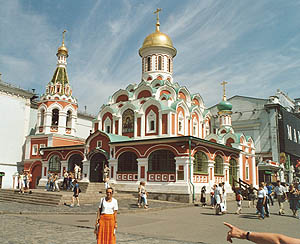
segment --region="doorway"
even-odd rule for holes
[[[106,157],[101,153],[96,153],[91,157],[90,162],[90,182],[103,182],[103,172],[104,164],[108,164]]]

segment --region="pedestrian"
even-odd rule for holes
[[[227,209],[227,193],[225,187],[225,183],[223,182],[221,183],[222,191],[222,201],[224,208],[223,206],[223,210],[222,213],[226,213]]]
[[[73,195],[72,198],[72,204],[69,206],[74,207],[75,198],[77,201],[77,207],[81,206],[80,205],[79,196],[79,194],[81,191],[79,187],[79,185],[76,179],[74,181]]]
[[[50,191],[54,191],[55,190],[54,187],[54,177],[53,173],[50,173]]]
[[[297,212],[299,208],[298,200],[299,194],[298,190],[295,188],[293,184],[292,183],[289,187],[288,197],[290,208],[292,211],[294,217],[298,216],[297,215]]]
[[[201,189],[201,194],[200,201],[202,205],[202,207],[206,206],[206,186],[203,186]]]
[[[280,181],[278,179],[277,184],[277,185],[274,190],[274,191],[277,197],[277,199],[279,206],[279,215],[280,215],[284,214],[283,203],[285,201],[286,197],[285,189],[284,186],[282,186]]]
[[[79,179],[78,176],[79,168],[80,168],[76,163],[74,167],[75,179],[78,180]]]
[[[234,238],[248,240],[255,243],[262,244],[300,244],[300,239],[292,238],[281,234],[271,233],[251,232],[242,230],[228,223],[224,222],[224,226],[225,225],[230,228],[230,229],[227,234],[227,241],[232,243],[232,238]]]
[[[137,202],[138,208],[141,208],[141,197],[140,190],[142,183],[142,181],[141,181],[138,188],[138,201]]]
[[[63,181],[63,185],[62,186],[63,190],[68,189],[68,173],[65,169],[63,172],[63,177],[64,177]]]
[[[219,187],[216,183],[214,192],[215,202],[215,207],[216,215],[218,215],[221,211],[222,195],[222,189],[220,184]]]
[[[109,182],[109,178],[107,178],[109,177],[105,178],[104,185],[105,183],[105,189],[106,189],[110,187]]]
[[[59,193],[60,192],[59,183],[58,185],[59,181],[58,183],[59,178],[57,173],[55,173],[53,177],[54,179],[53,178],[54,186],[54,192],[56,189]]]
[[[73,179],[73,175],[71,171],[69,171],[68,178],[68,190],[72,190],[74,186],[72,183]]]
[[[269,205],[271,202],[272,207],[274,205],[273,198],[273,193],[272,195],[273,191],[273,185],[270,183],[267,184],[268,193]]]
[[[264,189],[264,184],[262,183],[260,183],[259,186],[258,194],[257,209],[259,213],[260,214],[259,219],[264,219],[265,215],[264,214],[264,209],[266,198],[266,191]]]
[[[141,205],[143,205],[145,209],[148,209],[148,201],[147,203],[148,192],[146,190],[146,186],[145,188],[146,183],[143,181],[142,181],[140,186],[140,190],[139,194],[141,198]]]
[[[24,172],[23,170],[19,176],[19,181],[20,189],[20,193],[22,193],[23,195],[24,191]]]
[[[107,164],[104,165],[103,173],[103,177],[104,183],[108,177],[109,179],[109,175],[110,169]]]
[[[97,217],[95,227],[94,233],[95,233],[97,241],[97,244],[114,244],[116,243],[116,239],[117,219],[118,204],[117,199],[113,198],[113,188],[109,187],[111,188],[106,189],[106,197],[101,198],[99,206],[97,213]]]
[[[242,196],[241,191],[239,188],[236,192],[236,196],[237,208],[236,214],[239,214],[237,215],[241,214],[242,204],[243,197]]]
[[[211,202],[210,200],[211,206],[212,210],[215,206],[215,200],[214,195],[215,185],[213,185],[210,190],[210,198]]]
[[[24,174],[24,179],[23,177],[24,183],[24,189],[25,191],[28,187],[28,175],[27,170]]]
[[[251,201],[252,203],[252,207],[256,206],[255,205],[256,193],[255,195],[253,184],[250,184],[249,188],[248,189],[248,204],[249,204],[248,206],[250,209],[251,205]]]
[[[265,215],[266,217],[270,217],[269,206],[269,199],[267,185],[266,183],[262,182],[263,186],[264,184],[264,189],[266,193],[266,199],[264,207]]]

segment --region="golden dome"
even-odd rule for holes
[[[157,9],[157,11],[153,13],[157,13],[157,20],[156,27],[156,31],[147,36],[144,40],[143,45],[140,49],[139,52],[140,56],[142,56],[141,53],[143,50],[144,49],[150,47],[166,47],[172,49],[173,57],[176,55],[177,51],[174,47],[171,38],[167,35],[161,32],[160,31],[160,25],[158,16],[158,12],[162,10],[161,9]]]
[[[64,30],[62,34],[63,34],[62,45],[58,48],[57,55],[60,54],[66,55],[68,58],[68,50],[64,43],[66,30]]]
[[[59,47],[57,52],[57,56],[59,54],[63,54],[67,56],[68,58],[68,49],[67,48],[63,43],[62,46]]]

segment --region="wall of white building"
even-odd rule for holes
[[[80,113],[78,113],[78,116],[76,126],[76,137],[82,138],[86,139],[90,134],[90,132],[92,129],[92,120],[94,119],[89,116],[86,116]]]
[[[30,93],[17,88],[13,88],[5,85],[0,85],[0,112],[1,116],[0,125],[0,172],[5,172],[2,182],[2,188],[12,188],[13,179],[12,175],[17,172],[17,167],[22,160],[23,153],[22,149],[25,142],[25,137],[28,133],[31,119],[30,110],[31,112],[30,103],[30,98],[33,94]]]

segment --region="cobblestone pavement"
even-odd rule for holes
[[[244,205],[241,216],[234,214],[236,207],[236,202],[228,202],[228,214],[224,215],[216,216],[212,208],[191,207],[187,204],[180,204],[156,201],[151,201],[152,210],[136,209],[133,204],[135,204],[135,199],[127,200],[123,199],[118,202],[121,209],[118,218],[119,227],[117,233],[117,243],[128,244],[134,243],[141,244],[159,243],[166,244],[191,244],[195,243],[214,244],[219,244],[226,243],[225,237],[228,230],[223,224],[224,221],[234,224],[246,230],[272,232],[285,234],[291,236],[300,238],[299,230],[300,220],[292,217],[287,203],[285,203],[286,214],[283,216],[278,216],[278,205],[271,206],[271,217],[260,222],[255,214],[255,208],[246,208],[247,202],[242,203]],[[93,231],[93,226],[95,219],[95,214],[96,204],[84,206],[77,208],[71,208],[64,206],[52,207],[0,202],[0,210],[4,211],[0,215],[0,244],[33,244],[37,243],[42,244],[56,244],[60,243],[69,244],[85,244],[96,243]],[[245,240],[234,240],[234,244],[244,244]],[[17,214],[20,208],[27,211],[27,214]],[[5,211],[9,209],[9,214],[5,214]],[[57,214],[48,214],[52,211]],[[65,212],[66,209],[71,212]]]
[[[60,244],[89,244],[96,243],[92,227],[84,227],[64,225],[43,220],[38,220],[30,216],[18,215],[0,215],[0,224],[1,228],[0,241],[1,244]],[[148,237],[140,235],[124,233],[117,233],[117,243],[130,244],[134,243],[149,244],[157,243],[174,244],[181,244],[183,243],[192,244],[196,242],[186,242],[152,237]]]
[[[69,214],[90,213],[95,213],[99,207],[99,203],[81,205],[80,207],[73,207],[73,208],[68,205],[51,206],[37,205],[20,203],[10,202],[0,202],[0,214],[9,214],[22,213],[24,214],[28,213],[33,214],[45,213],[58,214],[65,213]],[[148,200],[150,208],[150,210],[159,210],[165,208],[175,208],[179,207],[192,206],[189,204],[179,203],[162,201],[152,200]],[[137,208],[137,202],[134,198],[132,199],[124,199],[118,200],[119,207],[120,211],[118,212],[132,212],[143,211],[143,209]]]

